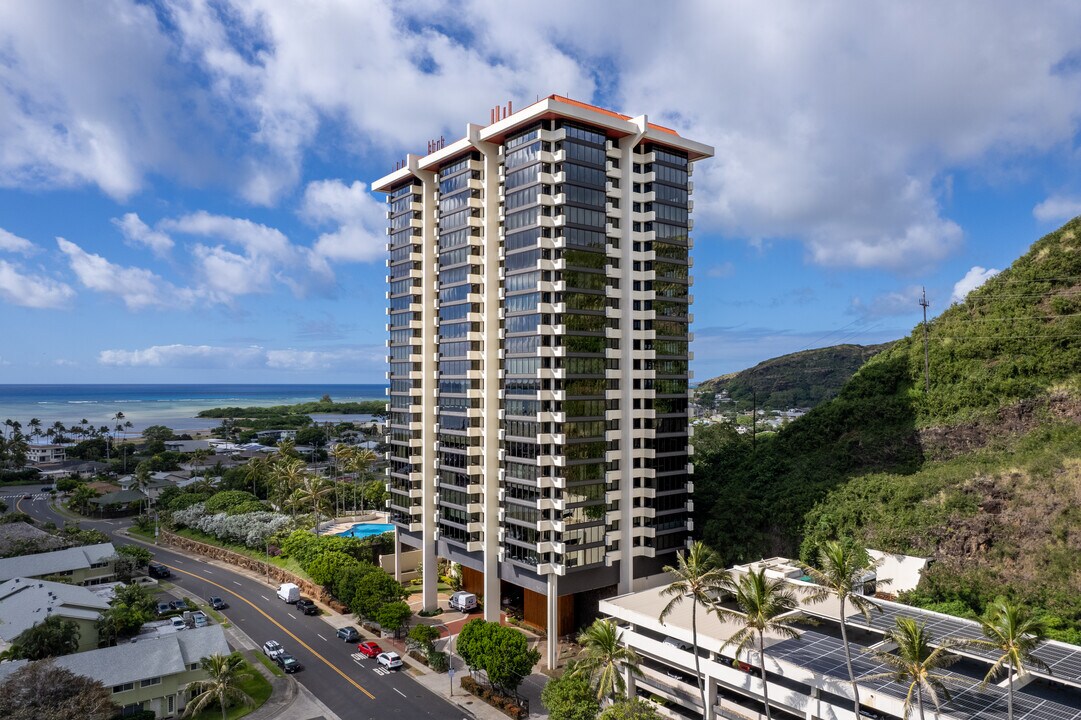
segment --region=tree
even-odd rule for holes
[[[696,674],[703,709],[707,708],[705,688],[700,668],[697,628],[697,609],[700,604],[707,609],[714,604],[717,597],[730,581],[730,576],[721,566],[718,556],[701,541],[696,541],[687,552],[677,554],[677,566],[664,566],[663,571],[675,575],[675,580],[661,591],[662,596],[671,598],[662,610],[658,619],[662,624],[677,606],[681,605],[685,599],[690,598],[692,606],[691,619],[692,641]]]
[[[356,586],[353,597],[350,603],[350,610],[359,616],[375,620],[378,610],[384,605],[401,600],[405,597],[405,592],[401,584],[380,568],[372,566]]]
[[[722,650],[731,646],[735,648],[736,658],[742,652],[757,645],[764,703],[767,720],[771,719],[765,663],[764,640],[765,633],[770,632],[789,638],[798,638],[799,634],[789,625],[801,617],[793,612],[797,606],[796,598],[783,579],[767,578],[765,568],[743,574],[735,581],[730,580],[726,589],[733,595],[739,611],[732,611],[716,605],[711,608],[721,619],[738,622],[742,627],[722,645]]]
[[[112,692],[100,682],[58,667],[51,661],[40,661],[31,663],[11,673],[0,685],[0,716],[8,720],[110,720],[118,714],[120,709],[112,700]]]
[[[476,617],[465,625],[459,634],[457,642],[457,650],[472,672],[476,670],[484,671],[490,684],[504,693],[515,694],[525,676],[529,674],[540,657],[539,652],[530,649],[524,634],[512,628],[503,626],[496,622],[488,622]]]
[[[874,561],[865,549],[850,541],[833,540],[825,543],[819,551],[818,568],[804,564],[800,565],[820,588],[807,595],[808,602],[820,602],[831,596],[838,599],[840,626],[848,674],[853,694],[855,716],[859,718],[860,706],[859,692],[852,664],[851,651],[845,620],[847,607],[849,603],[869,621],[872,609],[882,610],[879,606],[867,597],[853,592],[853,587],[862,582],[864,576],[881,565],[881,561]]]
[[[10,648],[2,655],[2,659],[20,659],[37,660],[70,654],[78,650],[80,634],[77,624],[73,621],[65,619],[57,615],[51,615],[22,632],[14,639]]]
[[[543,705],[548,709],[551,720],[595,720],[600,710],[600,705],[593,690],[585,678],[566,673],[562,676],[548,680],[542,691],[541,698]]]
[[[149,512],[149,498],[148,491],[152,478],[149,463],[145,461],[138,464],[132,478],[134,488],[138,490],[146,496],[145,500],[146,504],[146,512]],[[140,500],[140,510],[142,511],[143,502]]]
[[[401,600],[385,604],[376,612],[375,621],[380,625],[382,629],[394,632],[396,639],[399,635],[400,630],[408,626],[409,621],[412,617],[412,611],[407,603]]]
[[[88,514],[91,509],[91,501],[100,495],[100,493],[86,485],[79,485],[72,493],[69,503],[69,507],[83,514]]]
[[[597,720],[663,720],[660,714],[651,703],[637,698],[618,701],[603,711]]]
[[[118,578],[124,582],[129,582],[138,572],[142,568],[147,567],[152,556],[149,550],[136,545],[123,545],[117,548],[117,559],[115,563],[115,571]]]
[[[186,690],[193,695],[185,709],[184,717],[189,717],[202,711],[215,702],[220,706],[223,720],[229,707],[237,702],[247,707],[254,707],[256,702],[240,685],[251,677],[251,672],[240,654],[235,652],[228,655],[216,654],[205,657],[201,663],[202,668],[209,675],[208,679],[193,681],[186,686]]]
[[[962,644],[990,649],[1002,653],[983,679],[985,684],[1005,670],[1008,675],[1008,720],[1013,720],[1013,705],[1014,675],[1023,676],[1026,672],[1026,663],[1049,671],[1048,665],[1032,654],[1046,632],[1043,623],[1031,615],[1026,609],[1003,598],[998,598],[990,606],[984,617],[979,620],[986,639],[968,641]]]
[[[888,672],[865,676],[865,680],[889,679],[908,686],[902,716],[907,719],[912,709],[914,695],[920,719],[924,720],[923,698],[925,693],[933,700],[937,713],[939,706],[939,693],[950,699],[948,691],[944,683],[946,676],[936,674],[936,670],[947,667],[957,661],[959,656],[949,653],[951,649],[960,645],[959,641],[948,639],[936,642],[937,648],[932,645],[932,637],[923,624],[906,617],[897,617],[895,627],[885,635],[887,643],[896,645],[896,653],[886,650],[874,650],[874,656],[892,669]]]
[[[624,670],[640,676],[638,666],[640,659],[634,650],[622,644],[621,639],[622,634],[613,620],[597,619],[578,636],[578,643],[583,647],[573,668],[567,672],[576,677],[583,677],[594,688],[597,700],[612,699],[625,694]]]
[[[408,637],[411,643],[426,653],[432,652],[435,648],[434,644],[441,636],[440,631],[436,628],[429,625],[419,624],[411,628],[408,634]]]

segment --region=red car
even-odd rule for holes
[[[375,657],[384,651],[382,649],[376,642],[370,641],[366,641],[358,644],[357,649],[363,655],[369,658]]]

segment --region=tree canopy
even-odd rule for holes
[[[0,716],[8,720],[111,720],[121,709],[113,703],[111,690],[105,687],[99,682],[83,676],[79,676],[64,668],[59,668],[51,660],[30,663],[12,673],[0,685]]]
[[[525,635],[516,629],[503,626],[496,622],[487,622],[479,618],[467,622],[458,636],[457,650],[471,669],[484,671],[491,685],[512,695],[540,658],[539,652],[529,648]]]

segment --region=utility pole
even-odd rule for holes
[[[929,304],[926,298],[925,288],[921,288],[921,298],[919,302],[923,311],[923,332],[925,371],[925,394],[929,394],[929,362],[928,339],[927,310]]]

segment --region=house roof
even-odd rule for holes
[[[77,547],[4,559],[0,559],[0,583],[18,577],[39,577],[82,569],[88,569],[92,565],[102,562],[117,554],[112,542]]]
[[[60,537],[44,531],[25,522],[15,522],[0,525],[0,555],[7,555],[13,553],[20,544],[33,544],[43,551],[64,548],[68,543]]]
[[[212,654],[228,654],[230,650],[223,630],[219,624],[157,637],[141,638],[136,642],[53,658],[55,664],[77,674],[99,681],[108,688],[130,682],[176,674],[184,671],[191,665]],[[0,680],[24,665],[26,661],[0,663]]]
[[[92,503],[100,506],[138,502],[146,500],[146,496],[142,491],[132,489],[113,492],[91,499]]]
[[[109,607],[108,601],[87,588],[54,582],[18,577],[0,584],[0,639],[10,642],[22,632],[53,615],[68,619],[95,620]]]

